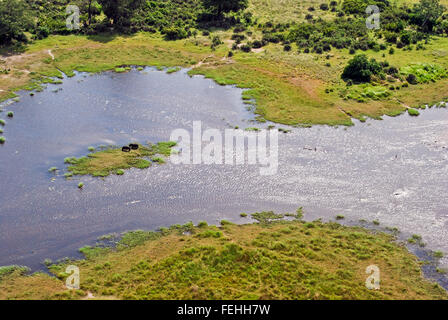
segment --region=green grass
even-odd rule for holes
[[[413,108],[408,108],[408,114],[411,116],[418,116],[420,114],[419,111]]]
[[[181,70],[181,68],[179,67],[171,67],[173,68],[168,68],[166,72],[168,74],[175,73]]]
[[[134,168],[145,169],[151,166],[152,162],[144,158],[150,158],[155,162],[161,164],[166,161],[160,157],[155,157],[156,155],[165,156],[169,156],[171,153],[171,148],[175,146],[176,142],[161,142],[154,145],[144,146],[140,145],[138,150],[132,150],[128,153],[122,152],[121,147],[111,147],[107,149],[92,153],[85,157],[79,158],[65,158],[64,163],[69,164],[68,171],[75,175],[91,175],[95,177],[106,177],[112,174],[122,175],[126,169]]]
[[[378,232],[374,233],[358,227],[348,227],[332,223],[277,220],[268,224],[227,225],[220,227],[210,226],[203,222],[195,228],[191,223],[165,228],[158,232],[140,230],[124,234],[115,248],[99,245],[95,247],[84,247],[80,251],[86,256],[85,260],[66,262],[49,266],[50,271],[58,277],[52,278],[35,275],[25,277],[19,274],[9,273],[0,281],[0,299],[83,299],[90,291],[96,299],[251,299],[317,299],[447,299],[448,295],[441,287],[423,278],[421,270],[421,263],[401,245],[396,243],[393,236]],[[68,264],[77,264],[82,274],[80,291],[70,292],[64,289],[65,269]],[[368,290],[365,285],[367,265],[377,264],[381,271],[381,290]],[[265,215],[269,218],[277,217],[270,213]]]
[[[448,77],[448,70],[441,66],[436,64],[422,63],[414,64],[404,67],[400,69],[401,74],[405,76],[412,74],[416,76],[418,83],[428,83],[437,81]]]
[[[29,268],[24,266],[13,265],[11,266],[0,266],[0,280],[5,277],[14,273],[20,275],[22,275],[28,272],[29,272],[30,269]]]

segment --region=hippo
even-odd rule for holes
[[[137,144],[129,144],[129,147],[133,150],[138,150],[139,149],[139,145]]]
[[[123,146],[125,147],[122,147],[122,152],[130,152],[131,150],[131,148],[127,146]]]

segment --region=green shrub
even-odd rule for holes
[[[197,226],[200,228],[203,228],[208,226],[208,223],[205,221],[200,221]]]
[[[342,74],[342,78],[345,80],[351,79],[351,80],[359,82],[370,82],[372,75],[376,75],[381,74],[382,70],[381,66],[377,63],[375,59],[368,60],[366,54],[359,54],[349,61]]]
[[[420,114],[419,111],[413,108],[408,108],[408,114],[411,116],[418,116]]]
[[[4,144],[6,141],[5,137],[1,136],[0,137],[0,144]]]

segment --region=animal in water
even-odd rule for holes
[[[133,150],[138,150],[139,149],[139,145],[137,144],[129,144],[129,147]]]
[[[131,150],[131,148],[127,146],[123,146],[122,148],[122,152],[130,152]]]

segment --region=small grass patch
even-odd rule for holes
[[[5,277],[14,273],[17,275],[22,275],[30,271],[30,270],[28,267],[15,265],[10,265],[12,266],[0,266],[0,280]]]
[[[420,112],[417,110],[413,108],[408,108],[408,114],[411,116],[416,116],[420,115]]]
[[[0,144],[4,144],[6,142],[6,138],[2,136],[0,136]]]
[[[168,68],[166,71],[167,74],[170,74],[175,73],[181,70],[181,68],[179,67],[171,67],[173,68]]]
[[[152,160],[158,163],[164,163],[164,159],[160,157],[155,157],[156,155],[169,156],[171,153],[171,148],[175,146],[176,142],[161,142],[155,145],[143,146],[141,144],[137,150],[132,150],[129,152],[123,152],[122,148],[112,147],[90,154],[88,156],[80,158],[69,157],[64,159],[65,164],[70,164],[67,170],[75,175],[91,175],[95,177],[106,177],[113,173],[120,175],[120,173],[127,169],[134,168],[144,169],[151,166],[151,162],[144,158],[152,158]]]
[[[128,71],[126,68],[122,67],[118,67],[113,70],[117,73],[123,73]]]

